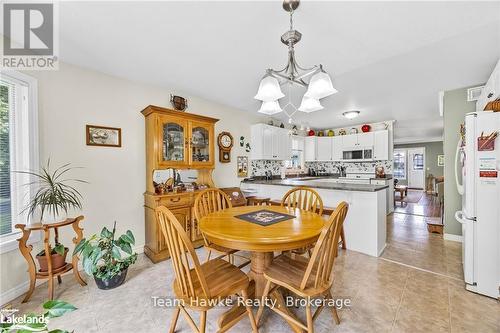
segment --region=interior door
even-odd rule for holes
[[[425,181],[425,149],[422,147],[418,148],[414,148],[408,149],[408,186],[411,188],[424,189]]]

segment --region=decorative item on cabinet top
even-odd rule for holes
[[[247,177],[248,175],[248,157],[246,156],[238,156],[237,159],[237,173],[238,177]]]
[[[170,101],[175,110],[181,111],[185,111],[186,110],[188,106],[187,99],[186,99],[183,97],[175,95],[170,94]]]

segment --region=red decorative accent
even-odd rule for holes
[[[314,136],[315,135],[315,131],[311,129],[310,131],[309,129],[308,136]]]
[[[371,126],[367,124],[363,125],[361,128],[362,132],[366,132],[365,133],[370,131],[371,130]]]
[[[480,171],[480,172],[479,176],[485,178],[497,178],[498,174],[498,172],[496,171]]]

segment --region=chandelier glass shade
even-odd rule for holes
[[[290,29],[281,36],[281,40],[288,48],[288,61],[285,67],[281,70],[267,69],[266,74],[261,80],[258,91],[254,98],[263,102],[258,112],[268,114],[275,114],[283,111],[288,117],[291,123],[292,117],[297,111],[306,112],[312,112],[324,109],[319,100],[337,92],[328,73],[324,71],[321,64],[308,68],[301,67],[295,58],[294,45],[301,40],[302,34],[293,28],[293,15],[294,11],[299,5],[299,0],[285,0],[283,4],[283,8],[290,13]],[[300,106],[298,109],[291,100],[291,85],[301,86],[306,89]],[[285,96],[280,87],[288,84],[288,101],[282,109],[277,101]]]
[[[302,99],[301,104],[298,109],[300,111],[308,113],[320,110],[324,108],[320,103],[318,99],[312,98],[305,95]]]
[[[261,108],[260,108],[258,112],[268,115],[272,115],[283,111],[280,106],[279,102],[277,101],[270,101],[268,102],[262,102]]]
[[[266,74],[261,81],[259,87],[257,94],[254,98],[263,102],[271,102],[280,99],[285,96],[282,92],[280,85],[277,79],[270,75]]]

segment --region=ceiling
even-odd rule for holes
[[[296,55],[300,65],[308,67],[321,62],[331,75],[339,93],[322,100],[324,110],[309,114],[300,113],[295,121],[316,128],[340,127],[360,123],[395,119],[395,140],[406,141],[440,138],[442,134],[443,123],[438,111],[438,92],[481,83],[487,79],[500,55],[500,2],[321,2],[303,1],[294,16],[295,26],[303,35],[302,40],[296,47]],[[128,79],[171,87],[250,112],[256,112],[260,105],[253,97],[266,68],[282,68],[286,60],[286,48],[278,39],[288,28],[288,18],[279,1],[265,2],[229,2],[60,2],[60,51],[62,60]],[[352,120],[343,119],[341,113],[352,109],[361,110],[360,118]],[[292,93],[297,104],[304,91],[299,89]]]

